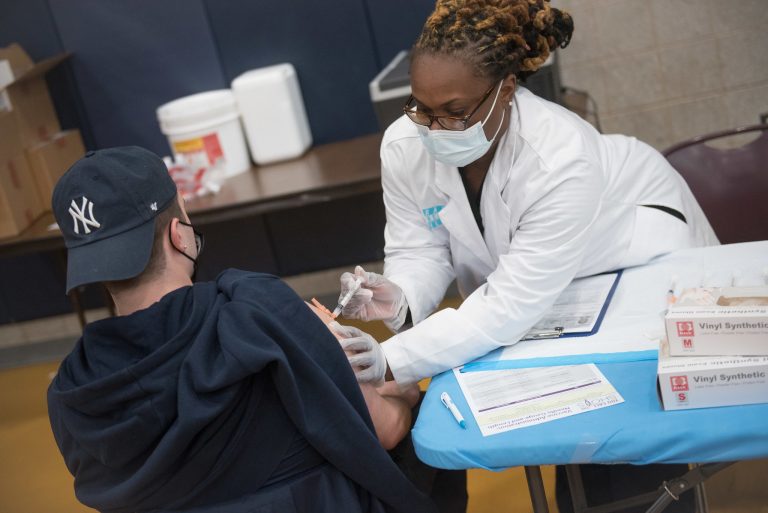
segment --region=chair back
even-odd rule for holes
[[[685,179],[712,226],[721,243],[733,243],[768,239],[768,124],[744,127],[700,136],[673,146],[662,152],[669,162]],[[747,143],[738,144],[745,139],[749,139]]]

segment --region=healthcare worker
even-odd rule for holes
[[[718,244],[717,237],[683,179],[658,152],[633,137],[601,134],[577,115],[528,91],[520,83],[539,69],[556,48],[568,45],[573,29],[572,17],[541,0],[439,0],[412,51],[410,72],[412,92],[403,115],[386,130],[381,147],[383,193],[386,212],[384,276],[358,269],[341,277],[342,297],[360,280],[362,285],[342,311],[344,317],[365,320],[381,319],[397,334],[380,345],[364,332],[348,328],[344,347],[358,351],[349,361],[361,368],[357,380],[376,382],[393,378],[400,383],[411,383],[465,363],[501,346],[515,344],[543,315],[573,278],[644,264],[656,256],[678,249]],[[454,278],[464,300],[459,308],[434,312]]]

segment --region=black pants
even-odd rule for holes
[[[440,513],[465,513],[468,501],[466,470],[444,470],[431,467],[422,462],[417,458],[410,433],[393,449],[389,453],[393,460],[401,470],[421,491],[430,496],[437,505]],[[415,421],[424,396],[422,392],[418,403],[412,411],[412,428]]]
[[[596,506],[657,490],[663,481],[679,477],[688,471],[687,465],[673,464],[657,464],[640,466],[619,464],[620,465],[605,465],[587,464],[580,467],[583,483],[588,506]],[[556,499],[560,513],[573,513],[573,507],[564,466],[556,466]],[[687,491],[680,496],[680,500],[672,503],[665,509],[663,513],[695,513],[695,499],[692,491]],[[621,510],[621,513],[645,513],[652,503]]]

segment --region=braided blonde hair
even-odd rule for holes
[[[550,7],[549,0],[437,0],[433,13],[429,16],[413,49],[414,57],[420,53],[444,53],[465,58],[476,67],[478,74],[498,80],[512,74],[523,81],[540,68],[555,48],[564,48],[569,44],[573,30],[573,21],[569,13]]]

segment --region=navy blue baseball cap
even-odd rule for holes
[[[154,153],[136,146],[128,146],[92,151],[76,162],[59,180],[53,192],[52,205],[56,220],[62,232],[68,252],[66,293],[78,286],[91,283],[124,280],[136,277],[146,268],[153,249],[155,217],[175,201],[177,190],[164,162]]]

